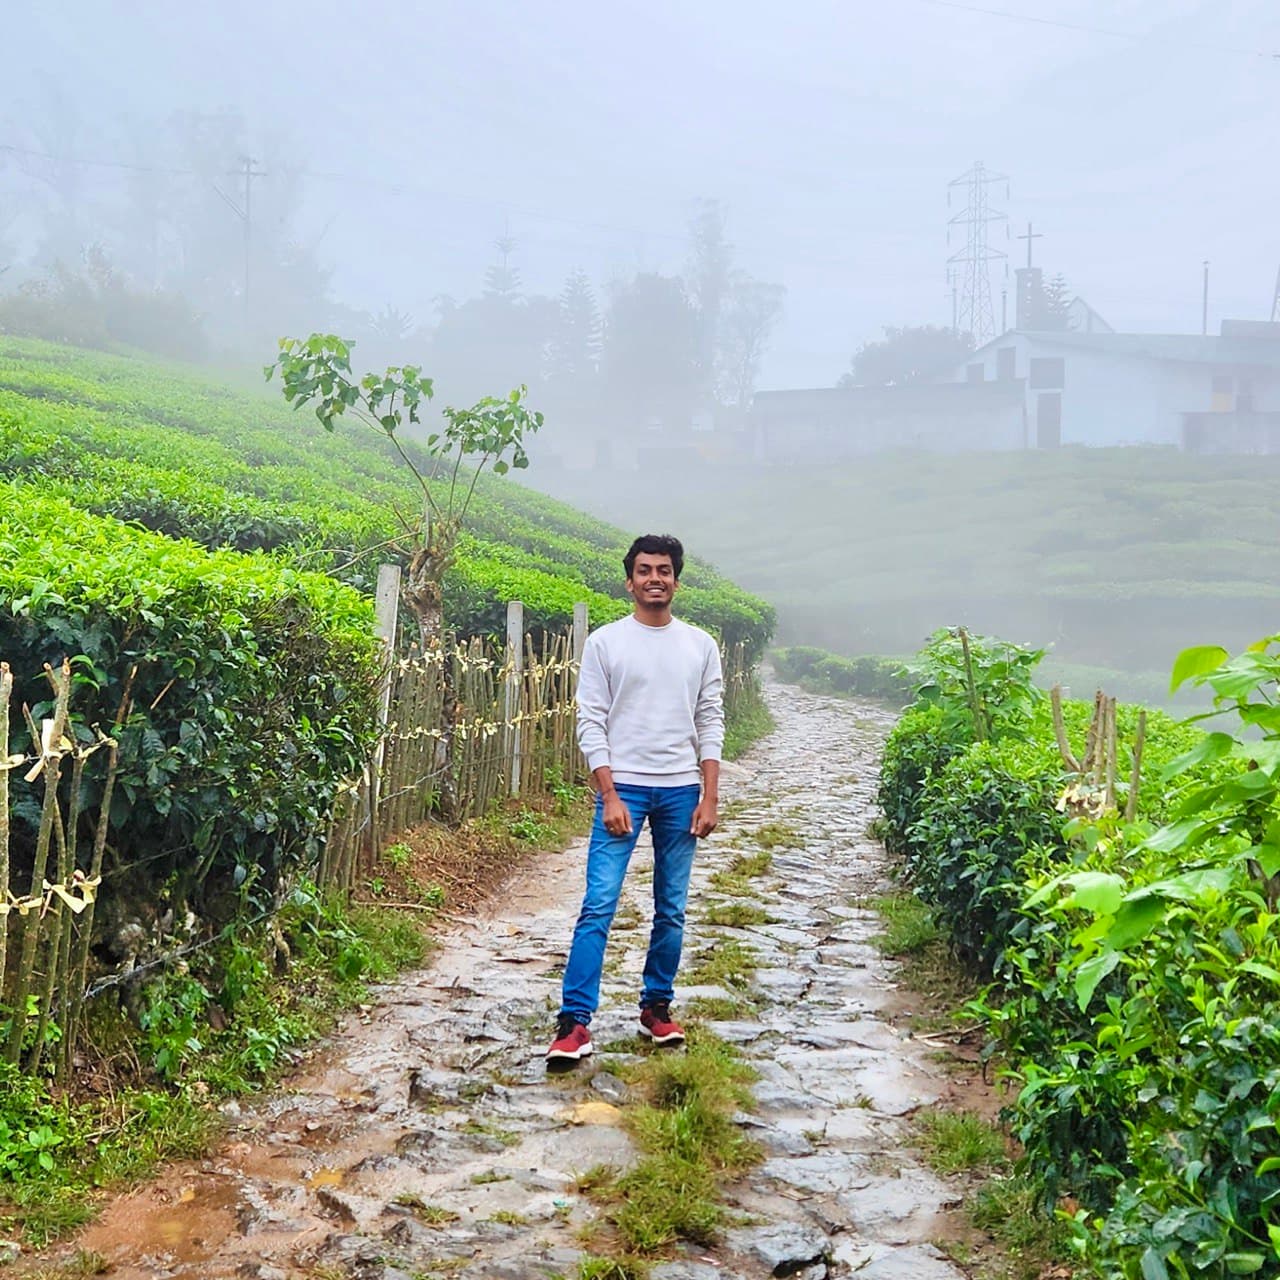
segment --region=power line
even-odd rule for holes
[[[1165,46],[1223,53],[1270,60],[1280,60],[1280,51],[1265,51],[1251,48],[1195,43],[1170,39],[1149,33],[1121,30],[1041,17],[965,3],[960,0],[915,0],[919,3],[1011,21],[1124,39]]]

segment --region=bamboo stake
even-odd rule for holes
[[[30,781],[42,772],[45,791],[32,871],[30,898],[43,897],[43,886],[58,803],[57,793],[62,755],[61,744],[65,735],[71,681],[69,662],[64,658],[60,673],[55,678],[52,668],[45,664],[56,689],[54,717],[46,722],[47,734],[35,736],[35,748],[40,757],[38,764],[27,776]],[[5,1052],[6,1061],[16,1065],[20,1060],[27,1019],[26,1010],[42,923],[39,913],[29,913],[22,919],[22,947],[14,987],[11,1024]]]
[[[12,674],[8,663],[0,663],[0,750],[5,758],[0,763],[0,895],[9,893],[9,749],[10,705],[13,683]],[[0,912],[0,997],[3,993],[7,964],[8,928],[8,911]]]
[[[1065,728],[1062,707],[1062,694],[1061,685],[1056,683],[1051,687],[1050,696],[1054,731],[1061,757],[1066,768],[1078,774],[1081,770],[1081,765],[1072,752]]]
[[[1141,778],[1141,764],[1145,741],[1147,714],[1145,709],[1139,712],[1133,752],[1133,760],[1125,812],[1125,820],[1130,823],[1136,818],[1139,790]]]

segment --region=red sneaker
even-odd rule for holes
[[[685,1039],[684,1029],[670,1017],[669,1003],[658,1003],[642,1009],[640,1015],[640,1034],[649,1039],[656,1045],[681,1045]]]
[[[587,1027],[577,1022],[572,1015],[563,1013],[558,1016],[556,1038],[547,1051],[546,1058],[549,1062],[576,1062],[593,1053],[593,1047]]]

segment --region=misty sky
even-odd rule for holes
[[[1030,217],[1045,234],[1035,253],[1121,330],[1199,331],[1202,258],[1212,260],[1211,326],[1224,314],[1266,318],[1280,257],[1280,167],[1275,160],[1280,68],[1280,6],[1273,0],[993,0],[983,8],[1140,35],[1138,39],[1013,20],[926,0],[830,0],[609,3],[314,3],[226,0],[212,6],[7,0],[7,79],[0,91],[0,143],[30,143],[27,124],[52,78],[87,116],[86,158],[128,157],[127,120],[162,119],[175,110],[240,106],[254,127],[288,129],[312,177],[302,231],[334,269],[335,293],[370,310],[389,302],[425,320],[437,294],[472,295],[495,256],[491,241],[509,227],[526,290],[556,293],[567,270],[581,264],[600,286],[613,274],[682,268],[688,253],[683,229],[693,200],[724,199],[740,266],[788,289],[787,315],[766,361],[761,386],[831,385],[854,349],[887,324],[950,323],[945,267],[946,184],[978,158],[1012,178],[1007,209],[1018,232]]]

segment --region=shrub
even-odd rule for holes
[[[0,652],[15,670],[17,695],[40,714],[49,692],[39,674],[43,663],[75,658],[78,684],[73,705],[81,724],[110,728],[130,680],[134,711],[120,735],[120,765],[111,814],[111,844],[117,860],[180,906],[202,885],[202,907],[212,909],[214,896],[273,893],[280,869],[316,854],[339,782],[360,767],[374,731],[374,649],[370,606],[353,591],[319,575],[301,574],[267,558],[209,552],[84,513],[57,499],[38,497],[29,486],[0,485]],[[35,795],[13,776],[17,823],[35,824]],[[86,811],[93,808],[102,783],[91,775],[86,784]]]

